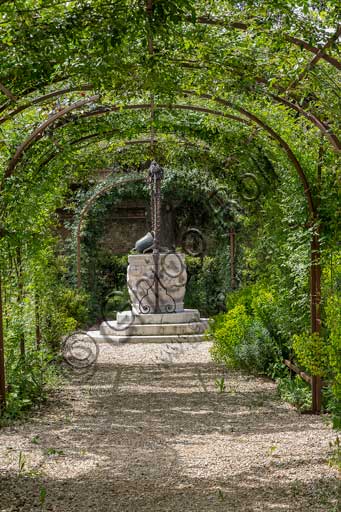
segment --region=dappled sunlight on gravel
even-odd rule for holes
[[[339,484],[336,471],[328,466],[329,444],[335,436],[324,418],[299,414],[291,407],[278,399],[274,382],[223,369],[210,361],[208,342],[191,345],[128,345],[117,347],[101,344],[97,366],[87,375],[69,375],[62,390],[27,422],[0,429],[0,512],[41,511],[39,496],[42,488],[46,489],[46,510],[59,512],[178,511],[234,511],[337,511]],[[224,391],[219,392],[215,380],[224,377]]]

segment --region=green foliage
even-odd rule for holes
[[[300,335],[294,335],[293,340],[293,349],[298,361],[301,366],[314,376],[324,376],[327,374],[329,365],[328,357],[329,349],[325,339],[317,333],[307,333]]]
[[[202,315],[207,316],[211,316],[218,313],[224,306],[224,300],[227,292],[226,271],[226,267],[222,266],[219,254],[216,256],[206,256],[202,258],[190,256],[186,255],[186,262],[188,278],[188,284],[186,288],[185,305],[188,308],[194,308],[199,309]]]
[[[238,366],[235,354],[236,354],[236,347],[244,341],[247,337],[248,330],[251,322],[243,305],[237,305],[226,314],[222,314],[215,318],[210,327],[210,333],[214,335],[215,342],[212,349],[212,354],[215,360],[223,362],[228,366]]]
[[[66,279],[67,271],[64,257],[59,254],[53,237],[47,237],[38,244],[28,242],[19,246],[12,242],[15,247],[7,246],[7,254],[0,243],[0,253],[2,257],[3,278],[2,285],[4,296],[4,311],[6,320],[4,324],[6,376],[8,385],[7,407],[5,413],[5,419],[17,417],[45,399],[49,390],[58,382],[58,369],[54,363],[58,358],[63,336],[84,325],[88,318],[87,295],[71,288]]]
[[[280,350],[275,341],[270,334],[266,327],[257,320],[253,320],[247,332],[247,335],[235,349],[235,360],[239,367],[244,368],[250,372],[254,373],[271,375],[273,372],[273,364],[280,359],[281,354]]]
[[[268,289],[263,288],[259,285],[250,285],[228,294],[227,299],[227,314],[222,314],[215,318],[211,325],[210,330],[214,338],[213,354],[215,358],[235,367],[240,367],[252,372],[273,376],[280,373],[281,360],[287,351],[287,347],[278,328],[278,312],[279,308],[274,293]]]
[[[228,366],[244,369],[254,373],[271,375],[273,372],[273,365],[281,358],[281,351],[275,340],[271,336],[269,331],[261,321],[254,315],[248,314],[245,304],[238,304],[227,312],[216,317],[210,326],[210,332],[214,338],[214,343],[212,349],[212,354],[215,360],[224,363]],[[241,294],[241,300],[245,302],[249,298],[247,294]]]
[[[19,453],[18,470],[19,475],[21,475],[24,471],[26,464],[26,458],[25,454],[21,451]]]
[[[92,250],[96,245],[95,228],[85,233],[85,241],[84,268],[88,263],[95,281],[85,288],[91,298],[73,291],[74,275],[61,271],[58,260],[65,247],[56,247],[51,238],[58,230],[58,209],[66,205],[77,210],[77,202],[68,189],[79,186],[84,194],[98,180],[98,169],[109,169],[114,179],[133,170],[145,174],[152,157],[166,167],[164,191],[191,206],[194,198],[200,206],[193,211],[192,221],[211,216],[204,207],[216,186],[223,186],[227,198],[237,206],[237,281],[242,284],[241,290],[229,296],[226,315],[215,321],[221,340],[221,357],[242,365],[268,371],[279,350],[283,356],[292,355],[291,339],[295,339],[299,358],[315,372],[319,371],[316,350],[323,351],[318,340],[301,336],[309,328],[309,247],[312,229],[306,198],[309,189],[318,214],[324,252],[332,255],[339,237],[339,157],[329,143],[339,137],[339,71],[331,62],[340,58],[336,44],[329,44],[332,32],[339,23],[339,2],[224,0],[213,1],[156,0],[148,13],[144,2],[91,0],[49,1],[18,0],[0,2],[2,44],[0,77],[1,89],[0,194],[0,261],[4,282],[4,297],[6,350],[19,359],[18,344],[25,342],[30,352],[34,345],[36,324],[41,328],[42,343],[58,349],[61,336],[86,322],[88,305],[92,321],[97,316],[101,300],[113,287],[120,288],[124,280],[120,262],[102,262],[97,270]],[[209,316],[221,309],[221,297],[230,287],[226,273],[229,252],[225,249],[193,270],[186,301]],[[328,341],[329,373],[332,378],[335,400],[341,400],[339,298],[327,300],[324,338]],[[260,185],[259,197],[253,201],[243,198],[243,174],[254,172]],[[307,72],[315,48],[328,44],[328,62],[323,54],[312,72]],[[328,120],[328,137],[322,137],[313,120]],[[20,147],[26,148],[14,168],[7,165]],[[213,234],[225,241],[230,220]],[[151,148],[146,142],[153,128],[158,142]],[[300,179],[288,154],[301,166]],[[70,111],[53,122],[53,116],[65,108]],[[216,20],[216,26],[202,24],[206,17]],[[36,141],[30,134],[45,122],[45,128],[38,129]],[[98,206],[97,217],[100,223],[104,209]],[[233,327],[230,335],[223,325],[225,321]],[[8,363],[10,380],[16,366]],[[156,107],[150,116],[151,97]],[[286,107],[280,91],[286,91]],[[309,184],[301,183],[303,172]],[[64,265],[71,270],[74,260]],[[333,295],[325,289],[322,297]],[[150,37],[155,51],[150,53]],[[328,263],[322,261],[324,273]]]
[[[48,295],[41,306],[42,319],[41,328],[44,341],[50,345],[53,349],[58,350],[62,336],[68,334],[86,324],[88,317],[88,297],[84,292],[80,292],[66,287],[62,285],[57,285]]]
[[[334,395],[333,410],[334,415],[333,419],[335,427],[341,430],[341,297],[335,294],[328,299],[326,310],[327,321],[326,321],[329,332],[329,362],[333,378],[333,382],[332,387]]]
[[[7,365],[8,387],[7,406],[3,420],[15,418],[28,410],[34,405],[43,402],[47,397],[48,392],[59,383],[58,371],[53,363],[54,355],[45,349],[40,349],[39,351],[35,350],[26,353],[25,358],[22,357],[18,358],[17,354],[13,351],[7,355]]]
[[[266,285],[258,284],[250,284],[228,294],[227,299],[227,311],[239,304],[243,304],[247,312],[250,315],[267,329],[272,337],[282,346],[283,351],[287,351],[288,339],[288,330],[284,329],[283,321],[288,313],[286,308],[287,302],[282,303],[282,298],[271,284]]]
[[[39,501],[42,508],[45,504],[46,499],[47,491],[45,486],[41,486],[39,492]]]
[[[311,410],[312,405],[311,388],[300,376],[297,375],[293,378],[289,377],[289,376],[278,379],[277,384],[278,393],[283,400],[293,405],[303,412],[306,411]]]
[[[103,307],[107,308],[107,315],[109,305],[107,299],[113,291],[122,291],[125,295],[125,302],[127,302],[127,286],[126,281],[128,262],[128,258],[126,255],[120,256],[111,254],[102,250],[98,250],[93,255],[89,268],[91,273],[91,267],[95,266],[95,271],[92,275],[92,278],[86,284],[89,297],[89,318],[94,321],[101,317]]]
[[[223,393],[224,392],[226,388],[225,381],[224,377],[219,378],[215,379],[215,385],[219,392],[219,393]]]
[[[339,437],[337,436],[335,440],[335,441],[330,443],[330,447],[333,451],[333,453],[329,460],[329,464],[334,467],[336,467],[340,472],[341,470],[341,442]]]

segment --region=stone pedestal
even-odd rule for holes
[[[118,312],[116,321],[106,321],[101,324],[99,331],[92,331],[88,334],[98,341],[106,341],[118,343],[131,343],[194,342],[206,340],[204,333],[207,328],[207,319],[201,319],[198,310],[184,310],[184,300],[187,277],[184,255],[173,253],[163,253],[156,256],[152,254],[140,255],[132,255],[128,257],[127,281],[129,294],[132,305],[132,311]]]
[[[127,280],[129,295],[131,300],[133,313],[136,315],[142,314],[161,313],[175,313],[184,311],[184,298],[186,289],[187,275],[184,255],[175,253],[162,253],[158,255],[148,254],[130,255],[128,258]]]
[[[130,311],[118,313],[116,321],[107,321],[102,323],[100,327],[100,331],[88,333],[98,341],[108,341],[118,343],[153,343],[190,342],[205,341],[204,333],[208,325],[207,319],[201,319],[198,310],[185,310],[181,313],[159,314],[144,314],[136,315]]]

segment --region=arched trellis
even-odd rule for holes
[[[308,65],[309,69],[316,65],[318,61],[322,59],[324,60],[337,69],[341,70],[341,62],[332,56],[326,53],[326,51],[339,37],[341,33],[341,25],[338,25],[335,32],[328,40],[323,47],[319,48],[315,47],[303,40],[284,33],[284,39],[289,42],[311,53],[316,55]],[[248,30],[249,26],[247,23],[239,22],[231,22],[220,17],[215,18],[203,16],[196,18],[195,22],[206,25],[217,26],[225,26],[230,27],[244,31]],[[187,21],[193,23],[193,19],[188,16]]]
[[[321,47],[316,47],[304,40],[286,33],[283,34],[283,39],[287,42],[298,47],[302,50],[314,54],[314,58],[306,65],[305,73],[311,70],[321,59],[335,68],[341,71],[341,62],[331,55],[325,52],[338,40],[341,33],[341,24],[339,24],[334,33],[330,36],[325,44]],[[191,16],[185,17],[183,21],[192,25],[194,24],[210,26],[217,26],[236,29],[236,30],[247,31],[250,27],[249,23],[235,21],[233,22],[227,17],[220,17],[198,16],[194,18]],[[0,84],[0,89],[8,99],[4,104],[0,105],[0,113],[10,107],[13,103],[38,90],[51,84],[50,80],[35,87],[30,87],[18,94],[13,94],[4,84]],[[55,78],[51,83],[65,82],[66,76]],[[261,23],[259,27],[260,32],[264,29]],[[253,24],[251,29],[255,30],[256,28]]]
[[[220,102],[233,109],[237,110],[263,129],[267,131],[268,135],[278,143],[285,152],[297,171],[304,188],[304,191],[311,216],[312,224],[317,220],[316,214],[316,210],[307,179],[301,166],[290,146],[284,141],[276,131],[267,124],[252,113],[242,108],[233,106],[223,99],[218,99],[208,95],[201,95],[201,97]],[[334,147],[338,150],[340,149],[340,142],[327,125],[320,120],[297,105],[292,103],[285,99],[274,96],[274,100],[278,101],[295,110],[318,127],[322,133],[326,136]],[[339,63],[333,58],[328,56],[325,51],[338,34],[336,34],[326,43],[322,49],[312,47],[303,41],[297,40],[289,36],[285,36],[287,40],[315,54],[314,60],[309,64],[311,68],[318,60],[323,59],[330,64],[338,68]],[[20,153],[29,148],[34,141],[42,137],[45,130],[59,118],[57,113],[41,127],[41,131],[31,134],[31,139],[26,141],[18,149],[11,162],[7,171],[9,177],[20,159]],[[226,20],[212,19],[202,17],[195,20],[199,23],[203,23],[209,25],[226,25]],[[87,103],[96,99],[96,95],[88,99],[77,102],[80,105],[73,108],[80,108]],[[234,23],[234,28],[245,30],[248,28],[247,24],[239,23]],[[71,105],[62,111],[62,117],[72,110]],[[13,95],[9,94],[10,99],[13,100]],[[180,108],[188,108],[183,106]],[[84,117],[83,113],[80,117]]]
[[[77,272],[77,287],[81,289],[81,249],[82,227],[85,218],[89,211],[93,205],[99,198],[107,193],[113,189],[127,184],[139,182],[147,180],[145,175],[136,176],[118,180],[119,181],[112,182],[106,185],[99,190],[94,193],[85,203],[80,213],[77,225],[76,234],[77,260],[76,258]]]
[[[313,222],[316,220],[316,210],[308,181],[302,167],[290,146],[274,129],[251,112],[241,107],[234,105],[230,102],[221,98],[216,98],[209,94],[202,94],[198,95],[195,91],[184,91],[184,94],[198,96],[202,99],[207,99],[234,110],[246,117],[242,118],[224,112],[218,111],[195,105],[154,105],[153,108],[157,108],[191,110],[228,118],[238,122],[247,123],[250,121],[266,131],[268,135],[277,142],[287,155],[297,172],[302,183],[307,201],[308,208]],[[98,95],[77,102],[63,109],[49,118],[49,119],[36,128],[18,148],[15,154],[9,163],[4,176],[4,181],[10,177],[21,158],[23,154],[31,145],[44,136],[44,132],[57,120],[63,117],[72,111],[82,107],[99,99]],[[106,107],[79,114],[78,118],[102,115],[121,110],[129,110],[150,109],[152,104],[135,104],[134,105],[114,106]]]
[[[119,181],[111,182],[106,184],[87,199],[80,212],[76,229],[76,264],[77,286],[80,289],[82,285],[81,272],[81,252],[82,230],[83,224],[87,215],[98,199],[113,189],[127,184],[146,181],[147,177],[146,175],[139,175],[137,176],[130,176],[127,178],[120,177]],[[235,239],[235,232],[234,228],[229,229],[230,249],[230,269],[231,289],[236,289],[235,270],[235,265],[234,258],[236,242]],[[144,139],[146,140],[126,141],[127,144],[150,144],[152,139]],[[155,140],[153,141],[156,143],[159,141]]]
[[[281,92],[287,94],[285,98],[273,94],[270,92],[265,93],[276,102],[281,103],[294,110],[314,124],[329,140],[335,150],[341,151],[341,142],[332,130],[330,126],[313,114],[305,110],[302,106],[295,102],[288,100],[289,89],[294,88],[292,84]],[[289,42],[300,47],[300,48],[315,54],[313,60],[308,64],[305,72],[309,71],[322,59],[337,69],[341,69],[341,62],[324,52],[339,38],[341,31],[341,25],[339,25],[334,34],[330,37],[323,47],[317,48],[300,39],[284,34],[284,39]],[[69,92],[78,91],[92,90],[93,86],[89,83],[78,86],[65,87],[59,90],[51,92],[31,100],[24,104],[19,106],[0,119],[0,123],[14,116],[29,107],[43,102],[52,98],[57,98],[62,95]],[[249,27],[247,23],[235,22],[231,22],[226,18],[213,18],[201,16],[194,19],[190,17],[185,20],[189,23],[203,24],[209,26],[214,26],[231,27],[243,31],[247,31]],[[9,97],[11,101],[7,102],[0,107],[0,112],[6,110],[19,98],[10,93],[6,87],[0,84],[4,93]],[[39,89],[31,88],[20,95],[20,98]],[[257,77],[256,81],[266,85],[267,79]],[[57,83],[64,80],[59,78],[53,81]],[[179,63],[179,67],[185,64]],[[298,80],[302,78],[302,73]],[[208,66],[207,62],[204,66]]]
[[[24,141],[17,149],[14,155],[10,161],[3,177],[2,184],[10,177],[26,150],[36,142],[43,137],[47,129],[56,121],[69,113],[97,100],[100,97],[97,95],[74,103],[52,116],[46,121],[37,127]],[[118,112],[124,110],[150,110],[152,105],[149,103],[138,104],[119,106],[102,107],[96,110],[79,114],[66,122],[74,121],[81,118],[88,117],[98,116],[114,112]],[[248,120],[234,115],[195,105],[187,105],[178,104],[174,105],[155,105],[154,108],[163,109],[170,109],[189,110],[206,113],[219,116],[246,124],[248,124]]]
[[[341,33],[341,25],[320,49],[315,47],[305,41],[284,33],[282,37],[287,42],[313,54],[314,58],[308,63],[297,79],[292,82],[283,92],[287,93],[289,89],[293,89],[300,80],[321,60],[340,70],[341,64],[337,59],[326,52]],[[290,146],[285,142],[275,130],[265,123],[251,112],[244,111],[243,114],[262,129],[266,130],[269,136],[278,143],[285,152],[297,171],[303,185],[306,198],[311,217],[311,225],[317,220],[317,213],[308,182],[301,166]],[[295,101],[290,101],[287,96],[283,98],[272,94],[270,89],[270,95],[274,101],[282,104],[303,116],[320,130],[329,141],[334,149],[340,151],[341,146],[340,141],[327,123],[305,109]],[[228,17],[215,18],[202,16],[184,16],[181,22],[202,24],[214,26],[232,27],[234,29],[246,31],[250,28],[248,23],[235,21],[231,22]],[[0,90],[10,99],[0,108],[1,112],[14,105],[19,95],[13,93],[4,85],[0,83]],[[25,109],[25,105],[20,105],[7,115],[4,116],[4,120],[11,118]],[[58,91],[47,94],[42,102],[59,96]],[[153,0],[147,0],[147,14],[152,15]],[[314,234],[316,238],[316,244],[312,254],[318,254],[319,250],[318,243],[318,235]],[[148,45],[150,53],[154,52],[151,37],[149,37]],[[262,25],[257,26],[253,23],[252,30],[262,30]],[[59,77],[53,80],[55,83],[64,81],[65,77]],[[61,94],[78,90],[76,85],[74,89],[64,90]],[[43,131],[35,134],[38,140],[44,135]],[[312,308],[312,317],[317,313],[317,308]],[[31,144],[32,140],[23,148],[24,152]],[[315,261],[316,265],[312,265],[312,269],[318,266],[318,257]],[[35,89],[31,87],[26,93],[32,93]],[[44,130],[52,124],[48,123]],[[80,90],[86,90],[84,85]],[[318,274],[313,278],[318,280]],[[319,295],[312,293],[312,297]],[[64,111],[63,116],[68,113]],[[86,103],[92,100],[85,100]],[[88,90],[92,90],[90,85]],[[36,104],[41,103],[37,100]]]
[[[201,106],[185,105],[153,105],[153,108],[179,108],[185,110],[198,110],[206,113],[224,117],[231,118],[235,121],[239,121],[245,124],[250,121],[266,131],[265,132],[280,145],[293,165],[298,174],[303,186],[312,225],[317,222],[317,215],[309,184],[303,169],[289,144],[271,127],[251,112],[241,107],[235,105],[221,98],[216,98],[208,94],[203,94],[197,95],[195,91],[184,91],[184,94],[201,97],[225,106],[232,109],[245,116],[246,118],[239,118],[223,112],[211,110]],[[320,281],[320,245],[318,232],[315,230],[313,234],[311,246],[311,261],[312,259],[310,284],[311,290],[311,324],[312,332],[319,332],[321,324],[320,315],[321,288]],[[58,119],[68,114],[71,110],[79,108],[86,104],[97,100],[98,96],[77,102],[58,113],[37,128],[20,146],[16,152],[9,165],[5,174],[5,179],[11,176],[22,155],[27,148],[44,135],[44,130],[51,125]],[[106,107],[79,114],[78,118],[100,115],[119,110],[128,110],[151,109],[152,104],[140,104],[136,105],[119,106]],[[320,392],[321,384],[318,377],[314,377],[313,384],[314,410],[319,410],[320,406]]]
[[[81,143],[88,141],[87,146],[98,143],[98,137],[105,135],[112,135],[120,132],[117,130],[112,130],[107,132],[95,133],[84,136],[69,142],[70,146],[73,146],[79,149]],[[126,146],[138,144],[156,143],[161,142],[158,138],[153,141],[149,138],[145,139],[131,140],[121,140],[116,141],[119,146],[122,142],[123,146]],[[198,141],[198,139],[194,142],[182,137],[180,140],[179,136],[177,141],[165,140],[162,142],[169,144],[173,142],[178,143],[180,142],[186,145],[196,147],[200,144],[202,150],[205,147],[206,141]],[[55,158],[59,156],[63,153],[63,150],[53,152],[45,158],[43,162],[38,166],[37,171],[45,167]],[[159,135],[168,135],[166,136],[176,135],[175,132],[167,132],[163,134],[163,132],[159,132]],[[209,146],[207,146],[207,150],[209,150]]]
[[[288,98],[288,93],[286,89],[280,92],[286,92],[286,97],[282,97],[265,90],[263,95],[277,103],[279,103],[296,112],[310,122],[321,131],[322,135],[329,141],[333,149],[337,152],[341,152],[341,142],[329,124],[322,120],[317,115],[310,112],[305,109],[296,101],[290,101]],[[41,103],[43,103],[52,98],[58,98],[69,92],[92,90],[93,86],[90,84],[85,84],[77,87],[67,87],[38,97],[16,108],[0,119],[0,124],[1,124],[21,113],[25,110]],[[257,82],[264,84],[266,84],[268,80],[257,77]],[[183,66],[183,64],[178,65]]]
[[[271,138],[277,142],[284,151],[296,170],[302,183],[307,201],[308,208],[312,218],[316,217],[316,211],[307,178],[302,167],[290,146],[280,135],[279,133],[251,112],[241,107],[235,105],[221,98],[216,98],[208,94],[202,94],[198,95],[193,91],[184,91],[184,94],[198,96],[203,99],[208,99],[219,104],[235,110],[246,117],[243,118],[220,111],[213,110],[202,106],[177,104],[169,105],[136,104],[120,106],[109,106],[88,112],[80,113],[77,118],[91,117],[95,116],[104,115],[111,112],[126,110],[149,110],[153,107],[155,109],[169,109],[192,110],[223,117],[246,124],[250,122],[254,123],[264,130]],[[98,97],[93,97],[73,104],[54,115],[35,129],[18,148],[10,162],[4,175],[3,182],[11,176],[25,151],[34,143],[44,136],[44,131],[57,120],[70,112],[79,108],[88,103],[95,101]],[[76,120],[73,117],[72,121]]]

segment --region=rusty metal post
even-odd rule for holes
[[[17,286],[18,290],[17,295],[17,303],[19,307],[21,317],[23,314],[24,286],[23,268],[22,257],[22,253],[19,245],[16,250],[17,270]],[[25,358],[26,351],[25,342],[25,335],[21,328],[20,337],[20,353],[22,358]]]
[[[152,209],[152,213],[154,236],[153,252],[155,272],[154,288],[155,298],[155,313],[161,313],[159,299],[160,292],[159,287],[160,271],[159,267],[160,249],[161,221],[161,180],[163,176],[163,169],[154,160],[151,164],[149,171],[149,179],[151,187]]]
[[[4,351],[4,341],[3,322],[3,318],[2,295],[2,277],[0,271],[0,413],[5,408],[6,402],[6,385],[5,372]]]
[[[311,265],[310,290],[311,312],[311,332],[320,334],[321,326],[321,314],[320,310],[321,298],[321,274],[320,251],[319,233],[315,231],[311,243]],[[318,414],[321,412],[321,398],[322,384],[320,376],[313,376],[312,381],[312,409],[313,413]]]
[[[82,284],[81,279],[81,221],[80,221],[78,226],[77,233],[77,254],[76,258],[77,270],[77,289],[81,289]]]
[[[236,289],[235,268],[235,231],[233,227],[229,229],[230,249],[230,285],[232,290]]]
[[[38,351],[40,348],[41,342],[41,338],[40,317],[40,311],[39,309],[40,303],[38,294],[35,292],[34,300],[35,318],[35,325],[36,343],[36,347]]]

